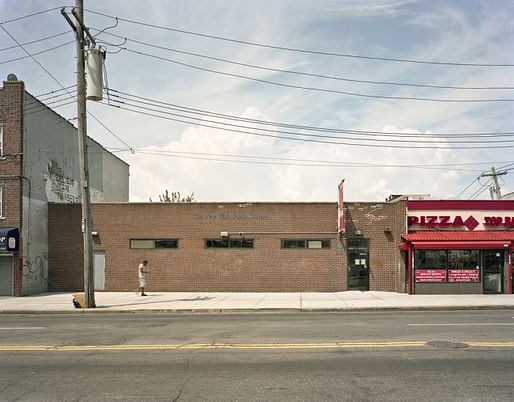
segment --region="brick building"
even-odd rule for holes
[[[11,74],[0,89],[0,295],[13,295],[18,296],[45,291],[48,287],[48,202],[62,203],[79,202],[79,176],[78,137],[76,128],[64,118],[25,91],[24,83]],[[89,155],[90,184],[92,201],[128,201],[128,165],[89,137],[87,144]]]
[[[231,291],[278,292],[364,290],[394,291],[421,294],[445,293],[450,294],[512,293],[514,248],[514,201],[500,200],[474,201],[411,199],[399,196],[380,203],[359,202],[319,203],[103,203],[92,205],[95,265],[95,289],[111,291],[134,291],[138,288],[137,266],[144,258],[149,260],[148,290],[155,291]],[[82,252],[79,205],[50,204],[49,209],[49,254],[51,291],[77,291],[83,289]]]
[[[94,243],[95,289],[110,291],[133,291],[138,288],[137,265],[145,258],[149,260],[148,290],[155,291],[253,291],[257,292],[338,291],[347,289],[405,291],[405,268],[398,245],[406,228],[405,201],[399,200],[389,203],[345,203],[345,230],[341,235],[338,230],[338,203],[102,203],[92,205]],[[54,291],[74,291],[83,289],[82,252],[79,205],[49,204],[49,257],[50,264],[49,283]]]

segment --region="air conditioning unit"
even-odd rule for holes
[[[226,238],[229,237],[229,233],[226,231],[222,231],[220,234],[220,235],[222,238]]]

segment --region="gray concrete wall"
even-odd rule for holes
[[[48,287],[48,202],[63,203],[75,203],[80,201],[80,169],[78,153],[78,140],[76,128],[57,113],[43,105],[29,94],[25,92],[24,107],[23,136],[23,220],[22,224],[23,242],[23,295],[46,291]],[[91,198],[93,202],[98,201],[128,201],[128,165],[109,153],[93,140],[89,139],[88,143]],[[118,180],[120,184],[114,189],[109,187]],[[108,160],[108,169],[104,168],[104,160]]]

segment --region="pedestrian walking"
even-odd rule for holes
[[[147,296],[144,291],[146,284],[146,274],[149,272],[145,270],[148,262],[147,260],[143,260],[141,264],[139,264],[138,270],[138,274],[141,292],[141,296]]]

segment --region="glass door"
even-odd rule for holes
[[[347,239],[348,261],[348,290],[362,290],[364,291],[369,290],[369,243],[368,239],[356,238],[356,239]]]
[[[483,292],[487,294],[494,294],[503,293],[503,278],[504,256],[504,250],[484,250],[482,254],[483,280]]]

